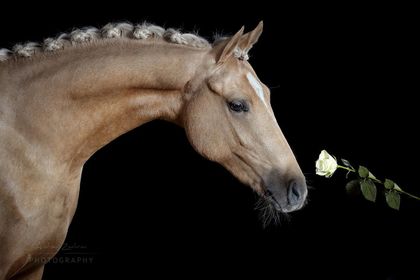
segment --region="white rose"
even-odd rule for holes
[[[331,156],[326,150],[322,150],[317,161],[316,162],[316,174],[322,176],[324,176],[328,178],[332,176],[338,167],[337,162],[334,157]]]

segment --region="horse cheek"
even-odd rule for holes
[[[226,139],[227,132],[226,129],[227,126],[223,124],[223,113],[220,107],[213,99],[205,96],[201,96],[192,101],[187,111],[187,116],[185,124],[185,129],[189,140],[194,149],[200,154],[206,158],[213,161],[220,161],[228,156],[229,151]]]

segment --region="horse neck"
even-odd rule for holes
[[[182,90],[186,82],[190,79],[208,51],[206,51],[160,42],[142,43],[135,41],[101,43],[66,51],[55,57],[45,57],[36,62],[11,65],[9,80],[19,97],[15,97],[15,112],[20,112],[13,121],[19,131],[30,143],[34,143],[37,149],[42,149],[42,154],[55,158],[75,170],[80,170],[86,160],[99,149],[122,134],[142,124],[155,119],[162,119],[177,122],[182,106]],[[0,84],[3,83],[0,72]]]

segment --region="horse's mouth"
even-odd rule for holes
[[[287,197],[287,202],[282,205],[278,198],[273,194],[270,190],[266,189],[263,195],[266,200],[273,206],[276,211],[283,213],[287,213],[295,211],[300,209],[306,204],[305,200],[302,204],[292,205],[291,205]]]
[[[272,204],[276,211],[281,212],[286,212],[288,211],[284,211],[280,204],[276,199],[274,195],[271,191],[266,189],[263,195],[264,195],[265,199],[266,199]]]

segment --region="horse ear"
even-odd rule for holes
[[[239,44],[242,37],[244,31],[244,27],[242,25],[242,28],[233,36],[229,39],[228,38],[224,44],[223,42],[223,46],[218,50],[218,54],[216,56],[216,60],[218,64],[225,62],[227,59],[233,55]]]
[[[240,48],[241,56],[242,58],[247,57],[247,55],[249,51],[252,47],[258,40],[263,30],[263,21],[260,21],[256,28],[253,30],[243,35],[242,36],[238,45],[239,50]]]

